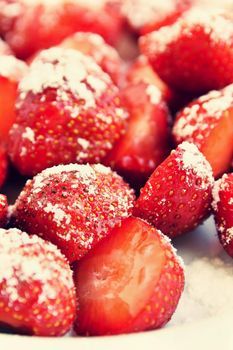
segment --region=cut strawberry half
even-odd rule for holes
[[[74,320],[76,308],[76,302],[74,286],[72,278],[72,272],[65,258],[56,247],[36,236],[29,236],[25,233],[15,229],[5,230],[0,228],[0,311],[0,323],[9,327],[19,333],[41,336],[57,336],[65,334],[71,327]]]
[[[173,129],[173,133],[176,143],[180,143],[184,141],[193,142],[205,156],[212,167],[215,178],[218,177],[230,168],[232,157],[233,159],[233,84],[232,84],[222,90],[218,91],[213,91],[206,95],[201,97],[194,101],[177,114],[176,120]]]
[[[224,174],[222,178],[216,181],[215,185],[213,189],[213,201],[212,206],[214,211],[216,224],[220,241],[227,253],[233,258],[233,173],[229,174]]]
[[[146,220],[171,238],[180,235],[193,229],[205,219],[210,212],[210,208],[212,196],[211,193],[214,180],[213,178],[211,166],[194,144],[184,142],[175,149],[170,155],[154,172],[146,184],[141,190],[140,196],[136,202],[133,214]]]
[[[206,11],[197,8],[189,11],[171,26],[167,26],[141,37],[140,42],[141,52],[147,56],[153,68],[163,81],[173,88],[183,92],[189,92],[198,95],[205,93],[213,89],[220,89],[233,82],[233,33],[232,20],[227,13],[216,9]]]
[[[169,152],[170,141],[169,126],[169,112],[166,105],[163,100],[160,90],[155,86],[141,82],[129,85],[121,92],[122,102],[128,110],[130,116],[129,121],[128,128],[125,135],[121,138],[106,158],[105,163],[116,170],[135,186],[136,184],[143,185],[147,179],[158,165],[165,159]]]
[[[159,328],[166,324],[170,319],[176,308],[184,285],[184,274],[182,265],[171,245],[161,233],[147,223],[137,218],[128,218],[122,222],[120,227],[113,229],[108,237],[75,266],[74,279],[80,304],[75,327],[77,333],[83,335],[105,335],[135,332]]]
[[[19,60],[12,56],[1,55],[0,58],[0,135],[1,141],[7,142],[8,136],[9,131],[14,122],[16,117],[15,110],[18,83],[23,77],[27,71],[27,67],[25,63]]]

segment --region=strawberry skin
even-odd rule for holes
[[[96,62],[103,70],[105,72],[109,74],[115,84],[118,85],[120,81],[120,70],[122,62],[120,57],[118,53],[112,46],[108,45],[100,35],[94,33],[82,32],[78,32],[73,35],[65,39],[59,46],[70,49],[74,49],[80,51],[85,54],[91,56]]]
[[[105,239],[74,267],[74,280],[80,305],[75,324],[75,331],[81,335],[105,335],[136,332],[160,328],[169,321],[176,308],[184,286],[184,274],[182,265],[173,248],[165,236],[160,232],[141,219],[130,217],[121,222],[121,226],[113,229],[109,236]]]
[[[229,174],[224,174],[222,178],[215,182],[213,190],[213,199],[212,206],[214,211],[216,224],[220,241],[227,253],[233,258],[233,173]]]
[[[215,178],[218,177],[230,168],[232,157],[233,159],[233,83],[222,90],[218,91],[212,91],[206,95],[199,98],[187,106],[177,114],[173,130],[174,137],[177,144],[186,141],[194,143],[205,156],[212,167]]]
[[[128,110],[130,116],[128,126],[126,133],[118,142],[113,149],[108,155],[104,163],[109,165],[128,180],[131,184],[144,184],[147,179],[158,165],[165,159],[169,152],[170,131],[169,124],[169,111],[163,99],[160,91],[156,86],[140,82],[142,83],[129,84],[121,93],[122,102]]]
[[[20,333],[31,334],[39,336],[57,336],[65,334],[71,327],[75,316],[76,304],[76,300],[74,286],[72,278],[72,272],[65,258],[56,247],[36,236],[30,236],[16,229],[10,229],[8,230],[0,229],[0,320],[1,324],[8,326]]]
[[[6,151],[5,147],[3,147],[0,143],[0,187],[2,186],[5,181],[7,173],[8,164],[8,160]]]
[[[202,9],[193,9],[184,14],[177,22],[171,26],[164,27],[157,31],[148,34],[140,39],[141,52],[147,56],[152,66],[162,79],[172,88],[185,92],[189,92],[198,95],[202,94],[214,89],[219,89],[233,82],[233,33],[232,20],[224,13],[217,10],[211,10],[207,13]]]
[[[65,166],[63,165],[47,169],[33,178],[33,180],[29,181],[19,196],[12,210],[12,225],[13,225],[31,234],[37,234],[57,245],[68,259],[72,262],[84,256],[99,241],[108,234],[109,229],[119,223],[121,219],[130,215],[134,202],[134,193],[119,175],[111,171],[111,169],[100,165],[83,165],[71,164]]]
[[[16,122],[10,131],[9,144],[9,154],[15,167],[24,175],[34,175],[46,168],[59,164],[80,163],[97,163],[101,161],[125,131],[128,114],[122,107],[118,89],[107,74],[95,63],[93,59],[75,50],[60,48],[53,48],[41,52],[33,62],[28,73],[21,81],[19,85],[19,93],[16,114]]]
[[[156,169],[142,189],[132,214],[146,220],[171,238],[180,235],[193,229],[210,213],[211,195],[213,181],[212,170],[208,162],[198,150],[196,146],[188,142],[184,142],[171,152],[170,156]]]
[[[5,195],[1,194],[0,195],[0,227],[2,228],[6,226],[7,220],[8,208],[8,204],[7,197]]]

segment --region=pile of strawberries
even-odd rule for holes
[[[220,241],[228,254],[233,257],[233,174],[230,173],[233,159],[233,8],[228,1],[206,1],[204,6],[200,0],[104,0],[93,2],[89,0],[0,0],[0,125],[0,187],[8,180],[7,173],[14,172],[29,178],[14,204],[9,206],[5,195],[0,195],[0,327],[17,333],[44,336],[62,336],[72,328],[79,335],[107,335],[136,332],[160,328],[170,320],[177,306],[184,287],[184,270],[182,261],[169,240],[192,230],[214,213]],[[116,49],[130,34],[141,53],[130,63],[123,60]]]

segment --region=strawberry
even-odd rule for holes
[[[18,57],[25,59],[32,55],[39,50],[59,44],[64,38],[78,31],[86,31],[95,32],[104,36],[106,40],[112,43],[117,40],[121,29],[121,20],[119,16],[114,14],[114,11],[108,6],[107,1],[99,1],[94,4],[92,0],[49,0],[51,1],[43,0],[34,1],[22,0],[0,0],[0,32]],[[33,35],[28,35],[28,33],[33,33]]]
[[[164,1],[158,0],[147,0],[146,2],[143,0],[127,0],[121,2],[123,3],[122,10],[123,14],[125,15],[131,27],[137,32],[144,34],[160,28],[161,27],[174,23],[181,14],[191,6],[192,2],[191,0],[168,0]]]
[[[0,322],[4,325],[9,326],[20,333],[33,334],[39,336],[56,336],[65,334],[70,328],[73,322],[75,316],[76,302],[75,293],[71,270],[65,258],[56,247],[36,236],[29,236],[25,233],[15,229],[5,230],[0,228]]]
[[[0,54],[3,55],[1,54],[6,55],[11,55],[12,53],[10,48],[6,42],[4,42],[0,37]]]
[[[181,262],[172,246],[162,233],[140,219],[131,217],[124,220],[120,227],[114,228],[108,236],[83,259],[76,264],[74,271],[74,281],[76,286],[79,303],[79,309],[75,326],[75,331],[82,335],[105,335],[135,332],[159,328],[166,324],[170,319],[175,310],[184,287],[184,274]]]
[[[9,130],[13,124],[15,120],[15,107],[17,88],[19,82],[26,73],[27,71],[27,65],[23,62],[17,59],[13,56],[0,55],[0,136],[1,140],[6,142],[8,137]]]
[[[127,114],[121,106],[118,89],[107,74],[89,57],[75,50],[59,48],[53,48],[41,52],[31,65],[29,73],[22,79],[19,85],[19,93],[16,114],[16,122],[11,129],[9,141],[9,153],[14,164],[23,175],[33,175],[50,166],[61,164],[67,164],[71,162],[84,163],[95,163],[101,161],[125,131]]]
[[[87,55],[91,56],[96,62],[102,68],[104,72],[108,73],[112,79],[118,85],[120,81],[120,70],[122,62],[120,57],[118,53],[112,46],[108,45],[100,35],[92,33],[84,32],[78,32],[73,35],[65,39],[60,45],[61,47],[78,50]]]
[[[162,230],[162,232],[172,238],[189,231],[196,227],[210,213],[211,195],[213,181],[212,170],[209,164],[205,158],[195,145],[184,141],[176,150],[172,151],[170,155],[154,172],[142,190],[134,208],[133,215],[143,218],[152,224],[157,228]]]
[[[159,30],[146,35],[140,39],[140,45],[142,53],[146,55],[153,68],[165,82],[172,88],[198,95],[205,93],[213,89],[219,89],[233,82],[233,32],[232,19],[224,12],[215,9],[208,12],[201,9],[194,9],[189,11],[171,26],[167,26]]]
[[[47,169],[28,182],[16,201],[12,211],[12,224],[31,234],[38,234],[47,240],[57,245],[68,259],[72,262],[82,257],[98,242],[107,235],[110,228],[118,224],[123,217],[127,217],[132,211],[134,196],[133,192],[120,176],[113,172],[108,168],[101,165],[83,165],[72,164],[68,165],[63,165]]]
[[[180,143],[184,141],[188,141],[194,143],[206,157],[213,169],[214,176],[217,177],[229,169],[233,155],[233,83],[227,87],[219,91],[212,91],[206,95],[199,98],[194,101],[177,114],[176,120],[173,129],[173,133],[176,143]]]
[[[220,241],[227,253],[233,258],[233,173],[229,174],[224,174],[222,178],[215,182],[213,190],[213,201],[212,206],[214,211],[216,224]]]
[[[0,187],[2,186],[5,181],[7,173],[8,163],[7,155],[5,147],[0,144]]]
[[[128,108],[130,117],[127,132],[118,142],[113,149],[108,155],[104,163],[110,165],[119,173],[126,177],[126,179],[135,185],[137,183],[144,184],[147,179],[158,165],[165,159],[169,152],[169,125],[168,127],[169,113],[167,107],[163,100],[160,90],[156,86],[141,82],[129,85],[123,90],[121,95],[123,104]]]
[[[0,227],[2,227],[0,228],[5,227],[5,226],[7,222],[8,208],[8,204],[7,197],[5,196],[6,195],[0,194]]]

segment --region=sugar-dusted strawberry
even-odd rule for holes
[[[39,50],[59,44],[64,38],[78,31],[87,31],[99,33],[111,43],[117,40],[121,27],[121,20],[119,16],[114,14],[109,7],[106,0],[94,2],[91,0],[49,0],[38,0],[34,1],[28,0],[0,0],[0,32],[18,57],[25,59]],[[33,35],[28,35],[28,33],[33,33]]]
[[[6,42],[4,42],[0,37],[0,54],[3,55],[1,54],[6,55],[11,55],[12,53],[10,48]]]
[[[144,184],[154,170],[166,157],[169,154],[170,144],[169,111],[163,99],[160,90],[154,85],[142,82],[133,84],[127,86],[121,93],[122,101],[128,109],[130,117],[127,132],[118,142],[106,158],[105,163],[109,165],[126,178],[132,184]]]
[[[127,112],[122,108],[118,89],[107,74],[97,65],[93,59],[75,50],[60,48],[53,48],[41,52],[31,65],[29,73],[21,81],[19,88],[19,94],[16,112],[16,121],[11,130],[9,144],[9,153],[14,164],[23,175],[33,175],[50,166],[67,163],[95,163],[101,161],[125,131]]]
[[[7,141],[9,131],[15,120],[15,107],[17,91],[17,87],[19,82],[26,73],[27,71],[27,65],[23,61],[17,60],[14,56],[0,55],[0,137],[1,141]]]
[[[213,89],[219,89],[233,82],[233,32],[232,19],[224,12],[217,10],[204,11],[203,9],[194,9],[189,11],[171,26],[167,26],[146,35],[140,39],[141,52],[147,56],[152,66],[162,79],[172,88],[196,94],[205,93]]]
[[[220,241],[227,253],[233,258],[233,173],[229,174],[224,174],[222,178],[215,182],[213,190],[213,199],[212,206],[214,211],[216,224]]]
[[[60,45],[60,46],[65,48],[74,49],[82,52],[87,55],[91,56],[100,66],[105,72],[109,74],[113,81],[118,85],[120,81],[120,70],[122,62],[120,57],[118,53],[112,46],[108,45],[100,35],[94,33],[84,32],[78,32],[64,40]]]
[[[162,231],[165,234],[172,238],[189,231],[196,227],[210,213],[211,193],[214,180],[211,167],[205,158],[195,145],[184,141],[176,150],[172,151],[170,155],[154,172],[146,184],[142,189],[134,209],[133,214],[146,220]]]
[[[172,246],[162,233],[151,226],[143,220],[131,217],[124,220],[120,227],[114,228],[106,239],[105,239],[75,266],[74,281],[76,286],[79,303],[79,309],[75,326],[76,333],[83,335],[105,335],[135,332],[160,328],[169,321],[176,308],[184,286],[184,274],[182,264]]]
[[[192,2],[191,0],[167,0],[163,1],[159,0],[147,0],[146,2],[143,0],[126,0],[122,2],[122,12],[126,17],[131,27],[139,33],[144,34],[158,29],[163,26],[171,24],[175,22],[183,12],[189,8]]]
[[[28,182],[16,201],[12,211],[12,224],[31,234],[37,234],[57,245],[66,256],[70,262],[77,260],[83,256],[99,241],[108,234],[110,228],[118,224],[122,218],[126,217],[131,214],[134,201],[134,193],[119,175],[111,171],[111,169],[100,165],[84,165],[71,164],[48,168]]]
[[[4,146],[0,143],[0,187],[2,186],[5,181],[7,173],[8,164],[8,160],[6,150]]]
[[[215,178],[225,172],[230,166],[233,155],[233,83],[227,87],[219,91],[213,91],[195,100],[178,113],[176,119],[173,130],[173,133],[176,143],[180,143],[184,141],[188,141],[194,143],[206,157],[212,167]]]
[[[5,227],[5,226],[7,222],[8,207],[8,203],[7,198],[5,195],[1,194],[0,195],[0,228]]]
[[[36,236],[29,236],[25,233],[15,229],[4,230],[0,229],[0,324],[7,326],[20,333],[32,334],[39,336],[56,336],[65,334],[71,327],[75,317],[76,305],[76,298],[72,276],[72,272],[65,258],[55,246],[47,242]]]

